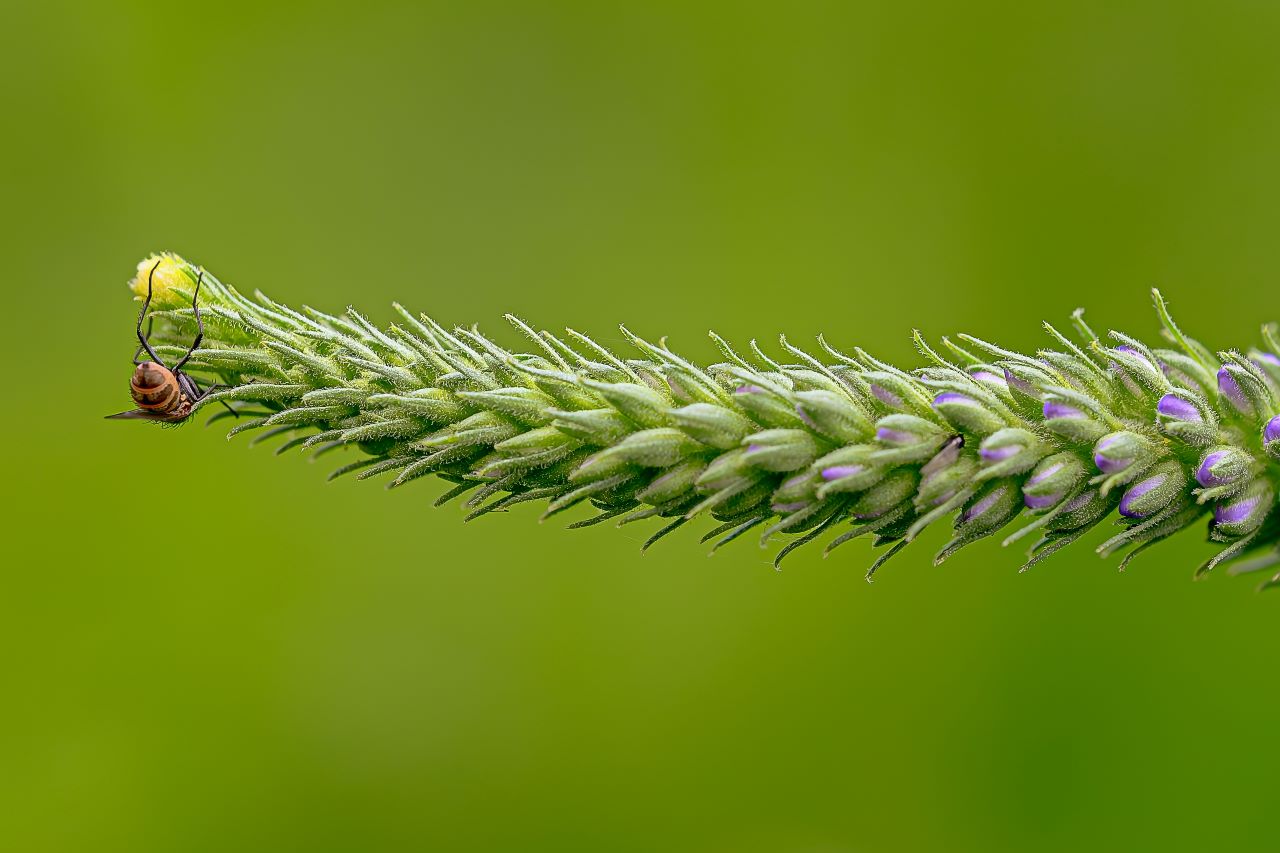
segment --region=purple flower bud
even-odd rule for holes
[[[870,387],[871,392],[876,398],[889,407],[897,409],[901,409],[905,408],[904,402],[898,395],[878,384],[873,383]]]
[[[1043,410],[1043,416],[1046,420],[1055,419],[1074,419],[1087,418],[1086,414],[1077,408],[1054,400],[1049,400],[1044,403]]]
[[[1227,367],[1222,367],[1217,374],[1217,381],[1220,393],[1241,413],[1247,415],[1252,413],[1252,404],[1241,387],[1238,380]]]
[[[822,479],[826,481],[832,481],[859,474],[864,470],[864,466],[860,465],[838,465],[825,468],[821,471]]]
[[[1264,441],[1269,443],[1275,441],[1280,441],[1280,415],[1273,416],[1265,427],[1263,435]]]
[[[738,386],[735,390],[735,394],[744,394],[763,393],[765,389],[759,386],[751,384],[745,384]]]
[[[979,449],[979,455],[984,461],[991,462],[995,462],[1002,461],[1016,455],[1025,448],[1017,444],[994,448],[988,448],[984,447]]]
[[[758,451],[764,448],[764,445],[758,444],[749,444],[747,448],[747,452],[753,452]]]
[[[1051,507],[1057,504],[1061,499],[1061,493],[1047,495],[1040,495],[1024,494],[1024,503],[1027,508],[1034,509],[1043,509]]]
[[[879,427],[876,431],[876,438],[881,441],[890,444],[898,444],[902,445],[913,444],[917,440],[917,436],[909,432],[901,430],[897,430],[886,427]]]
[[[1198,409],[1192,403],[1177,395],[1171,393],[1163,396],[1157,404],[1158,413],[1174,420],[1199,423],[1203,421],[1203,417]]]
[[[1027,481],[1027,485],[1036,485],[1045,481],[1051,477],[1063,468],[1064,463],[1060,462],[1055,462],[1032,475]]]
[[[1200,486],[1208,488],[1225,485],[1230,481],[1215,474],[1213,468],[1229,456],[1229,451],[1221,450],[1207,454],[1197,469],[1195,477]]]
[[[1233,537],[1246,535],[1255,531],[1265,522],[1273,507],[1275,494],[1269,483],[1265,481],[1258,481],[1251,485],[1246,492],[1233,498],[1230,502],[1216,506],[1214,512],[1214,526],[1217,533]]]
[[[1258,507],[1261,501],[1261,495],[1252,495],[1228,504],[1215,506],[1214,517],[1215,524],[1221,525],[1230,524],[1238,524],[1247,519]]]
[[[1039,393],[1033,385],[1028,381],[1019,377],[1005,369],[1004,372],[1004,379],[1009,387],[1018,391],[1025,395],[1033,397],[1038,397]]]
[[[799,419],[808,427],[816,431],[820,431],[818,426],[804,410],[803,406],[798,403],[795,407],[796,413]]]
[[[1098,469],[1105,474],[1115,474],[1125,470],[1133,463],[1133,457],[1111,457],[1104,452],[1109,448],[1113,448],[1121,442],[1124,434],[1114,434],[1103,437],[1097,444],[1093,459]]]
[[[961,523],[967,523],[983,515],[993,508],[1003,497],[1008,486],[1006,485],[994,490],[965,509],[961,515]]]
[[[937,395],[934,399],[933,403],[935,406],[949,403],[953,403],[976,406],[980,405],[976,400],[964,394],[957,392],[944,392]]]
[[[974,379],[984,383],[1004,386],[1006,381],[1002,376],[986,370],[979,370],[970,374]]]
[[[1119,512],[1129,518],[1139,519],[1150,515],[1150,511],[1142,511],[1135,505],[1139,499],[1162,486],[1168,478],[1166,474],[1159,474],[1141,481],[1126,491],[1120,502]]]
[[[1093,491],[1085,491],[1068,502],[1063,508],[1063,513],[1068,514],[1079,510],[1097,497],[1097,492]]]
[[[1260,363],[1278,367],[1280,367],[1280,356],[1270,353],[1256,353],[1255,360]]]

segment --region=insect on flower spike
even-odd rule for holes
[[[1087,345],[1079,346],[1045,323],[1060,350],[1020,354],[970,335],[940,338],[949,359],[914,332],[913,341],[930,366],[912,371],[876,359],[859,347],[843,354],[818,336],[823,358],[778,339],[796,363],[780,364],[751,340],[748,358],[712,332],[725,362],[703,367],[621,328],[639,357],[624,358],[571,329],[563,339],[511,318],[533,345],[533,355],[509,351],[474,328],[453,332],[396,304],[397,324],[383,331],[352,308],[340,316],[245,295],[173,254],[148,257],[129,285],[145,308],[137,325],[139,351],[155,357],[134,392],[177,425],[213,401],[238,406],[209,420],[241,415],[229,435],[261,430],[254,444],[280,436],[281,448],[357,449],[362,455],[333,472],[402,485],[435,474],[450,483],[445,500],[476,490],[465,506],[473,518],[526,502],[546,502],[545,518],[590,507],[571,527],[659,520],[655,542],[708,515],[717,548],[762,525],[766,538],[793,537],[777,558],[830,535],[826,551],[860,536],[889,547],[873,570],[933,525],[954,517],[954,534],[937,559],[998,533],[1007,545],[1036,532],[1024,569],[1067,547],[1105,519],[1124,527],[1099,549],[1105,554],[1128,550],[1123,562],[1204,519],[1221,550],[1199,570],[1260,571],[1280,562],[1280,354],[1274,325],[1262,326],[1262,348],[1224,349],[1218,356],[1183,333],[1158,292],[1153,292],[1158,318],[1179,351],[1149,347],[1137,336],[1115,332],[1105,347],[1078,311],[1070,320]],[[161,357],[179,391],[159,372]]]

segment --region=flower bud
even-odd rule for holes
[[[636,494],[636,498],[645,504],[658,505],[666,503],[680,497],[693,488],[699,476],[704,472],[706,465],[702,460],[690,457],[663,471],[646,486]]]
[[[885,407],[898,411],[906,411],[910,408],[906,400],[913,398],[911,383],[901,377],[889,372],[881,371],[874,371],[866,374],[870,390],[875,399]]]
[[[169,253],[153,255],[138,263],[136,275],[128,284],[138,300],[143,300],[147,297],[149,284],[151,290],[153,310],[178,307],[190,303],[196,275],[187,262],[179,256]]]
[[[1264,429],[1263,434],[1263,439],[1265,443],[1269,444],[1273,442],[1280,441],[1280,415],[1276,415],[1269,420]]]
[[[1004,379],[1011,391],[1026,398],[1037,401],[1042,400],[1043,394],[1037,389],[1053,383],[1049,376],[1041,370],[1022,364],[1011,364],[1004,367]]]
[[[924,444],[935,444],[943,431],[935,424],[912,415],[891,415],[880,419],[876,424],[875,438],[884,445],[897,448],[915,447]]]
[[[998,472],[988,473],[988,477],[1016,474],[1029,470],[1043,454],[1044,450],[1035,435],[1028,431],[1020,428],[1006,427],[989,436],[983,441],[978,453],[988,468],[999,468]]]
[[[875,447],[860,445],[839,449],[823,456],[811,464],[810,471],[816,475],[817,494],[820,499],[832,494],[860,492],[870,487],[880,480],[885,472],[868,461]]]
[[[1059,400],[1052,399],[1044,401],[1043,410],[1045,426],[1054,432],[1079,443],[1094,442],[1108,431],[1106,427],[1080,408]]]
[[[1004,420],[972,396],[958,392],[947,391],[936,395],[933,401],[933,408],[957,429],[973,435],[984,436],[999,430],[1004,424]]]
[[[1000,395],[1007,395],[1009,392],[1009,386],[1002,373],[997,373],[987,369],[975,369],[970,373],[971,377],[980,383],[989,390]]]
[[[1265,389],[1259,386],[1258,381],[1243,368],[1235,364],[1227,364],[1217,372],[1218,389],[1222,397],[1229,402],[1234,409],[1246,417],[1256,416],[1264,402],[1261,398],[1265,393]]]
[[[1046,525],[1047,531],[1060,533],[1079,529],[1095,523],[1110,511],[1113,505],[1098,489],[1088,489],[1070,500],[1062,507],[1061,512]]]
[[[652,428],[668,426],[670,422],[668,414],[670,403],[664,395],[648,386],[630,382],[601,382],[583,379],[582,384],[597,394],[619,412],[641,427]]]
[[[702,403],[698,403],[673,410],[670,415],[679,428],[692,438],[709,447],[719,450],[728,450],[739,446],[744,437],[757,427],[743,415],[724,407]]]
[[[1149,445],[1145,438],[1131,432],[1124,431],[1109,434],[1100,439],[1095,446],[1093,457],[1096,466],[1102,473],[1110,475],[1122,474],[1135,466],[1144,462],[1149,455]]]
[[[791,402],[760,386],[749,384],[738,385],[734,392],[734,401],[758,423],[762,425],[781,428],[798,426],[803,423],[797,414]]]
[[[1170,460],[1156,467],[1151,473],[1131,486],[1122,496],[1119,506],[1120,514],[1131,519],[1143,519],[1169,506],[1179,497],[1185,487],[1185,478],[1176,460]]]
[[[839,394],[826,390],[809,390],[795,393],[796,411],[800,418],[810,428],[833,440],[848,443],[855,443],[866,440],[873,434],[874,428],[862,412],[847,399]]]
[[[1275,494],[1270,484],[1264,479],[1251,485],[1243,494],[1215,507],[1214,512],[1214,533],[1226,537],[1238,537],[1248,535],[1260,527],[1273,509],[1275,502]]]
[[[1006,480],[989,483],[972,498],[961,512],[954,527],[964,535],[981,535],[998,529],[1010,521],[1022,508],[1020,491],[1014,482]]]
[[[1234,446],[1223,446],[1211,450],[1204,455],[1195,472],[1195,479],[1200,486],[1207,488],[1218,488],[1236,483],[1250,475],[1253,461],[1249,454]]]
[[[1043,459],[1024,483],[1022,488],[1025,506],[1034,510],[1045,509],[1057,505],[1069,491],[1075,487],[1086,475],[1085,466],[1075,454],[1068,452],[1062,452]]]
[[[1127,344],[1123,344],[1109,351],[1112,357],[1109,367],[1118,377],[1132,396],[1139,398],[1145,397],[1144,387],[1155,386],[1160,380],[1161,373],[1159,368],[1153,363],[1139,349]]]
[[[748,446],[743,461],[763,470],[778,472],[794,471],[807,465],[815,459],[818,453],[817,443],[809,431],[798,429],[773,429],[753,434],[742,440]]]
[[[1157,404],[1157,412],[1165,418],[1171,421],[1179,421],[1189,423],[1202,423],[1204,418],[1198,407],[1188,400],[1174,393],[1170,393],[1163,396]]]
[[[573,480],[597,479],[630,465],[645,467],[667,467],[675,464],[691,453],[700,449],[696,442],[679,430],[672,428],[658,428],[634,432],[617,444],[588,457],[572,474]]]
[[[974,459],[961,453],[964,443],[960,436],[954,436],[920,469],[921,481],[916,499],[917,507],[932,507],[940,505],[953,497],[957,491],[969,483],[978,467]]]
[[[908,469],[899,469],[883,479],[867,491],[853,504],[851,511],[856,518],[865,519],[877,518],[912,497],[916,492],[918,481],[916,474]]]

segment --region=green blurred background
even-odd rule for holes
[[[463,526],[458,509],[430,510],[440,483],[388,493],[372,483],[323,482],[327,469],[195,426],[169,432],[100,418],[125,406],[134,307],[123,285],[144,253],[172,248],[238,286],[336,311],[352,302],[385,323],[392,299],[517,343],[499,318],[507,311],[618,343],[617,322],[709,360],[709,326],[735,340],[816,334],[913,366],[908,333],[965,330],[1021,348],[1044,342],[1038,324],[1085,304],[1095,324],[1154,334],[1148,287],[1162,285],[1183,322],[1213,346],[1252,345],[1261,321],[1278,318],[1280,191],[1280,6],[1265,3],[521,4],[46,3],[8,9],[3,44],[4,278],[6,549],[0,632],[6,662],[0,716],[0,846],[14,851],[898,851],[1274,849],[1280,732],[1275,725],[1280,596],[1256,596],[1249,580],[1189,580],[1208,549],[1196,532],[1142,558],[1123,576],[1082,546],[1022,576],[1016,555],[987,542],[934,569],[940,530],[864,584],[869,545],[799,551],[780,574],[750,542],[708,558],[689,528],[641,558],[642,529],[539,527],[533,508]]]

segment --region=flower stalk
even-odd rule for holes
[[[821,358],[781,339],[785,362],[774,361],[752,342],[748,355],[712,334],[725,360],[703,368],[622,328],[638,357],[619,356],[572,329],[561,337],[508,318],[530,340],[532,353],[510,353],[473,329],[450,329],[395,304],[400,321],[383,331],[352,309],[340,317],[243,295],[205,271],[199,298],[206,336],[186,367],[221,385],[196,408],[226,403],[209,421],[237,418],[228,436],[250,431],[284,439],[277,452],[301,448],[319,454],[355,445],[363,454],[331,476],[385,477],[393,488],[433,474],[454,484],[438,503],[463,499],[472,519],[525,501],[545,502],[544,519],[583,504],[596,512],[568,526],[663,519],[645,548],[690,521],[707,515],[719,523],[704,538],[714,549],[755,530],[763,544],[782,534],[793,538],[774,559],[828,533],[827,551],[861,535],[886,548],[867,577],[932,525],[952,518],[953,536],[934,561],[1022,522],[1003,542],[1031,539],[1024,571],[1111,518],[1121,529],[1096,549],[1104,556],[1127,550],[1121,568],[1144,549],[1198,522],[1223,549],[1197,569],[1197,577],[1226,562],[1232,572],[1268,571],[1280,565],[1280,352],[1275,325],[1263,328],[1264,349],[1212,352],[1180,331],[1158,291],[1153,291],[1166,345],[1156,349],[1116,331],[1100,339],[1076,312],[1072,323],[1078,342],[1046,324],[1054,346],[1026,356],[973,337],[943,338],[941,353],[915,334],[927,367],[907,372],[858,350],[840,352],[820,337]],[[181,356],[195,326],[191,302],[198,270],[176,255],[143,260],[131,287],[141,297],[153,266],[153,313],[160,356]],[[1263,585],[1280,587],[1280,572]]]

